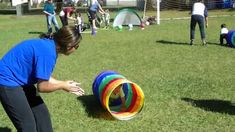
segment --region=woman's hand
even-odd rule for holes
[[[84,90],[80,87],[80,83],[73,81],[66,81],[56,80],[56,79],[52,77],[51,76],[49,80],[39,80],[37,84],[38,90],[41,92],[47,93],[52,92],[58,90],[63,90],[77,95],[80,96],[84,95]]]
[[[80,96],[84,95],[84,91],[80,86],[81,84],[77,82],[73,81],[65,81],[66,84],[64,88],[62,89],[66,91],[77,95]]]

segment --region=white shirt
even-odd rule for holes
[[[59,14],[60,17],[61,15],[61,17],[65,15],[64,11],[62,9]]]
[[[105,19],[107,22],[110,18],[110,14],[109,13],[105,13]]]
[[[220,32],[220,34],[227,34],[229,32],[227,28],[222,28]]]
[[[192,15],[200,15],[204,17],[205,5],[204,4],[200,2],[197,2],[193,4]]]
[[[82,18],[81,17],[77,17],[78,23],[80,26],[82,23]]]

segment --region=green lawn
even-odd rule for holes
[[[86,95],[78,98],[75,95],[60,91],[48,94],[41,94],[49,109],[53,124],[54,132],[77,132],[106,131],[123,132],[162,131],[171,132],[175,131],[200,132],[226,132],[235,130],[235,93],[234,89],[235,83],[235,49],[219,45],[219,38],[220,24],[226,23],[229,29],[235,29],[235,16],[228,17],[217,17],[209,18],[209,26],[206,31],[208,46],[202,46],[199,33],[198,26],[196,32],[196,40],[194,46],[189,46],[189,20],[177,20],[161,21],[160,25],[147,26],[144,31],[135,26],[133,31],[128,31],[125,27],[121,33],[112,29],[108,30],[98,30],[97,35],[83,34],[83,39],[81,45],[75,53],[70,56],[59,56],[54,73],[55,78],[64,80],[71,79],[81,82]],[[131,120],[127,121],[121,121],[113,120],[100,105],[93,96],[92,89],[92,84],[95,77],[104,70],[113,70],[118,72],[141,87],[145,95],[145,105],[141,113]],[[17,43],[25,39],[34,38],[38,37],[37,32],[46,32],[45,16],[40,15],[17,17],[3,14],[0,18],[0,58],[13,46]],[[16,131],[14,127],[1,106],[0,106],[0,131]],[[232,11],[210,11],[210,14],[217,14],[222,15]],[[165,18],[174,16],[171,14],[177,14],[176,11],[172,12],[162,12],[162,15],[166,14]]]

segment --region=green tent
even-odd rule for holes
[[[117,14],[115,18],[113,23],[113,27],[116,27],[122,25],[127,25],[131,24],[134,25],[138,25],[138,27],[141,23],[141,19],[137,13],[133,10],[131,9],[125,8],[121,10],[117,13]]]

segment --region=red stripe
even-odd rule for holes
[[[107,95],[104,95],[109,88],[112,83],[116,81],[122,79],[120,78],[116,78],[112,80],[110,80],[110,81],[104,88],[102,91],[101,96],[103,106],[106,107],[105,104],[105,100],[104,99],[106,98],[103,98]]]
[[[133,95],[131,103],[129,107],[126,111],[131,111],[135,105],[137,99],[137,95],[136,88],[134,84],[131,84],[131,88],[132,88]]]

